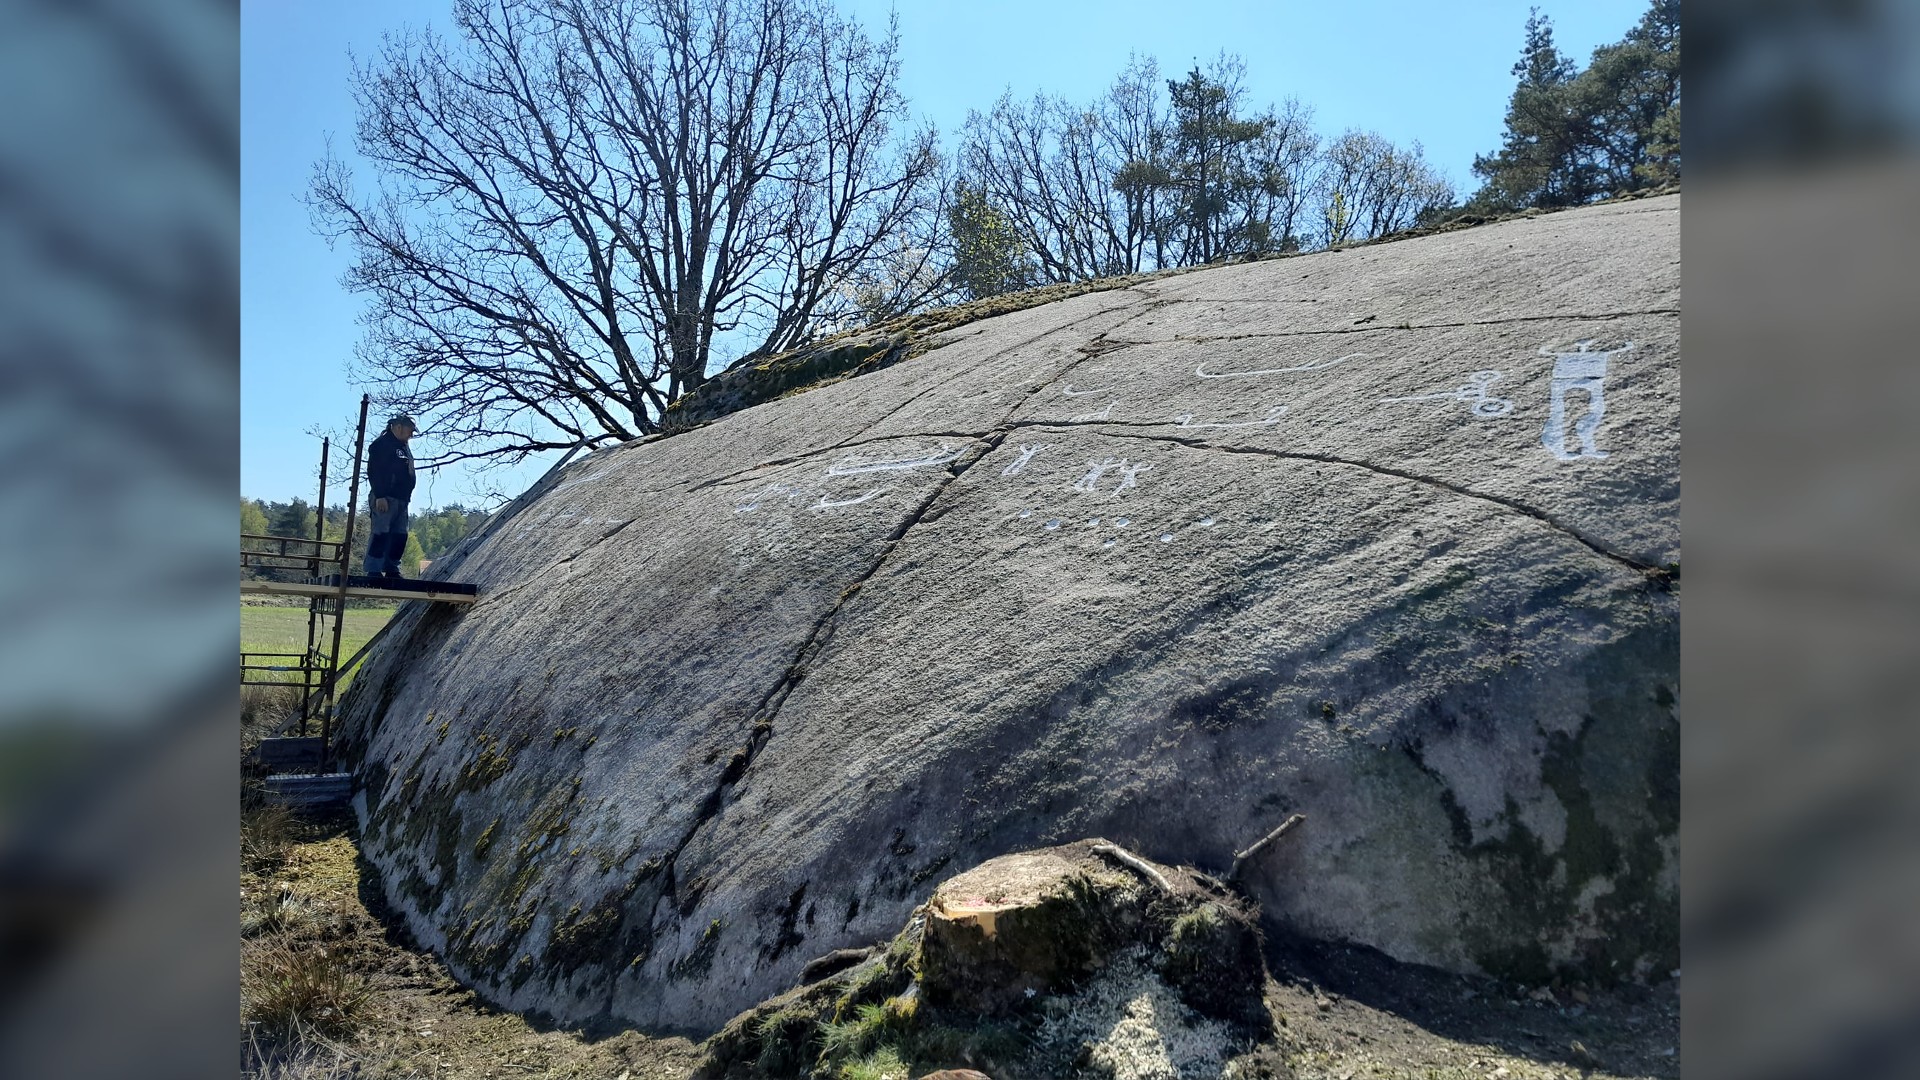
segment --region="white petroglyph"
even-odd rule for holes
[[[1121,467],[1121,478],[1114,491],[1115,496],[1121,492],[1138,486],[1137,478],[1139,474],[1152,470],[1153,466],[1149,463],[1135,463],[1129,464],[1123,461]]]
[[[880,487],[872,490],[860,496],[838,500],[830,500],[822,495],[819,500],[812,508],[816,510],[821,510],[860,504],[870,501],[882,495],[892,489],[889,487]]]
[[[1108,470],[1125,467],[1126,463],[1124,459],[1107,458],[1103,461],[1088,460],[1089,470],[1080,480],[1073,485],[1073,490],[1084,493],[1094,493],[1101,478]]]
[[[1131,523],[1129,518],[1125,517],[1114,518],[1112,523],[1115,527],[1122,528],[1128,527]]]
[[[964,448],[949,450],[943,445],[941,449],[920,457],[869,462],[863,462],[853,459],[845,459],[828,467],[826,476],[845,476],[884,471],[907,470],[948,463],[958,458]]]
[[[798,493],[798,489],[782,484],[773,484],[752,496],[749,501],[736,506],[734,513],[750,513],[756,511],[763,501],[771,497],[785,495],[790,503]]]
[[[1115,402],[1110,402],[1101,410],[1071,417],[1071,422],[1102,421],[1110,418]]]
[[[1020,446],[1018,459],[1009,464],[1001,470],[1001,476],[1012,476],[1022,471],[1033,458],[1044,450],[1050,448],[1054,444],[1041,444],[1037,446]]]
[[[1370,358],[1375,354],[1363,354],[1355,353],[1329,360],[1313,362],[1299,366],[1238,372],[1210,373],[1206,371],[1204,362],[1196,368],[1196,376],[1202,378],[1241,378],[1325,370],[1354,359]]]
[[[1109,458],[1102,460],[1088,459],[1088,471],[1073,485],[1072,490],[1082,493],[1091,494],[1097,493],[1101,481],[1108,472],[1117,470],[1120,477],[1112,492],[1116,496],[1127,489],[1138,487],[1138,475],[1151,470],[1153,466],[1149,463],[1134,463],[1122,458]],[[1094,519],[1093,524],[1097,524],[1099,519]]]
[[[1489,419],[1510,415],[1514,406],[1510,400],[1491,396],[1489,387],[1503,376],[1501,372],[1492,370],[1475,371],[1467,376],[1467,383],[1453,390],[1381,399],[1380,404],[1437,401],[1449,401],[1470,402],[1470,413],[1476,418]]]
[[[1596,434],[1605,412],[1604,384],[1610,356],[1632,350],[1635,344],[1629,340],[1616,350],[1589,352],[1592,339],[1576,341],[1572,353],[1541,348],[1539,354],[1555,358],[1550,390],[1549,416],[1542,433],[1541,444],[1559,460],[1570,461],[1581,457],[1606,458],[1609,454],[1596,446]],[[1587,411],[1574,423],[1573,432],[1582,447],[1577,454],[1566,448],[1566,393],[1573,390],[1583,391],[1587,397]]]
[[[1062,388],[1061,393],[1065,396],[1073,397],[1097,395],[1111,392],[1113,387],[1094,389],[1076,390],[1070,384]]]
[[[1274,406],[1263,420],[1229,423],[1214,422],[1194,423],[1192,414],[1184,414],[1172,418],[1178,421],[1181,428],[1199,429],[1204,428],[1222,429],[1266,426],[1274,424],[1287,412],[1287,406]]]

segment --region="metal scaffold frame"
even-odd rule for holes
[[[382,582],[350,576],[370,395],[363,395],[360,403],[343,536],[338,540],[324,539],[331,439],[322,440],[316,520],[313,538],[242,533],[241,568],[304,572],[304,581],[242,579],[241,592],[301,596],[307,598],[306,650],[302,653],[241,652],[240,662],[241,685],[300,686],[299,736],[308,737],[311,723],[317,719],[322,750],[330,749],[338,682],[368,651],[381,635],[377,634],[342,665],[340,661],[346,603],[351,598],[412,599],[466,604],[476,601],[474,586],[440,582]],[[298,672],[298,684],[285,676]]]

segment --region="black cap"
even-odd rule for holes
[[[392,416],[388,422],[388,426],[390,427],[396,424],[403,424],[411,429],[418,430],[417,425],[409,415],[403,413]]]

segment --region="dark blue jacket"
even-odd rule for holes
[[[367,466],[371,498],[409,499],[415,485],[415,475],[412,457],[407,446],[388,431],[383,433],[368,446]]]

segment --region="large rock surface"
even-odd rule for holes
[[[788,985],[812,957],[890,935],[943,877],[998,854],[1100,834],[1161,862],[1225,870],[1239,850],[1297,811],[1308,821],[1250,860],[1240,876],[1274,924],[1449,968],[1541,979],[1557,966],[1635,978],[1677,963],[1680,212],[1677,195],[1578,210],[1369,247],[1198,271],[1065,300],[944,331],[924,356],[572,464],[447,568],[483,590],[478,605],[410,610],[355,684],[344,724],[368,855],[409,927],[505,1006],[700,1032]],[[1596,389],[1605,411],[1579,435]]]

